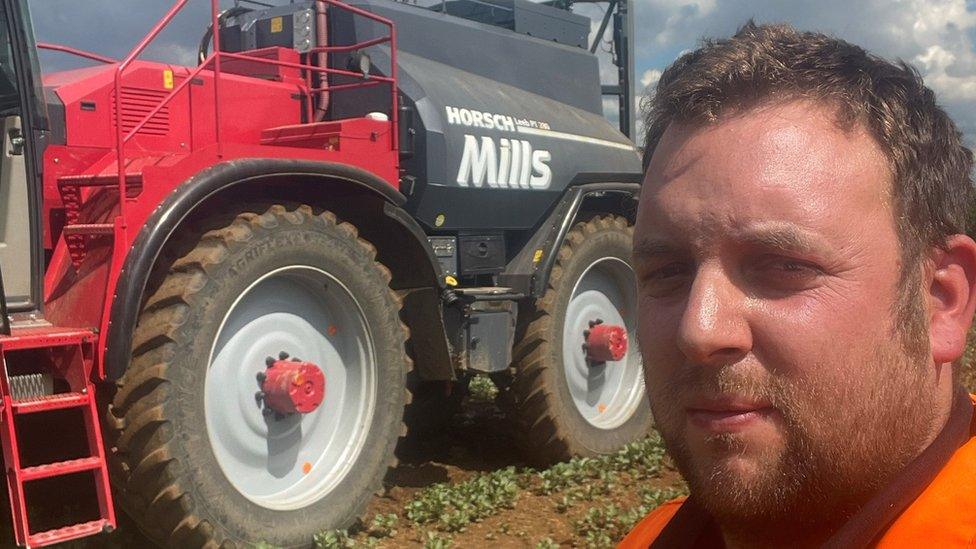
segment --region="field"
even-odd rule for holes
[[[322,532],[315,540],[316,548],[388,547],[445,548],[491,547],[498,548],[612,547],[636,521],[654,507],[686,491],[683,481],[671,466],[657,435],[631,445],[615,455],[594,459],[576,459],[541,471],[528,468],[519,460],[507,422],[491,403],[491,383],[480,378],[466,407],[438,437],[420,441],[392,473],[385,492],[376,496],[362,522],[351,530]],[[121,515],[119,531],[110,536],[90,538],[67,546],[81,548],[145,547],[149,545],[130,521]],[[963,360],[964,381],[971,392],[976,392],[976,332]],[[0,498],[0,546],[12,538],[6,498]],[[71,497],[59,492],[56,497]]]
[[[658,436],[629,446],[618,455],[600,459],[574,460],[543,471],[521,469],[518,462],[500,449],[511,448],[512,440],[506,435],[502,418],[493,415],[491,408],[483,405],[467,412],[442,442],[440,448],[427,456],[427,461],[403,464],[396,470],[393,487],[374,502],[364,523],[355,532],[336,531],[324,533],[316,541],[319,548],[375,547],[424,547],[429,549],[451,547],[612,547],[646,511],[686,491],[686,486],[670,464]],[[964,383],[971,393],[976,393],[976,332],[974,328],[962,363]],[[418,489],[427,481],[435,484]],[[487,467],[493,471],[478,472]]]
[[[611,547],[640,518],[661,503],[684,493],[684,483],[669,463],[659,436],[654,436],[628,446],[615,455],[592,459],[577,459],[542,470],[525,469],[512,453],[514,443],[503,419],[490,405],[475,402],[455,423],[441,440],[432,441],[424,456],[401,464],[394,473],[392,488],[374,501],[362,526],[351,533],[341,531],[325,532],[315,541],[320,548],[361,547],[422,547],[429,548],[462,547]]]

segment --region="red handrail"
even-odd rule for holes
[[[114,81],[116,109],[116,122],[117,162],[119,186],[119,214],[122,218],[122,228],[125,229],[125,206],[127,199],[123,130],[122,121],[122,97],[121,93],[123,72],[131,63],[149,44],[188,2],[188,0],[178,0],[174,5],[140,42],[122,61],[116,69]],[[212,0],[212,4],[216,4],[217,0]],[[214,20],[214,29],[218,28]],[[214,35],[220,34],[215,30]]]
[[[331,92],[349,89],[370,87],[385,83],[378,80],[370,80],[372,81],[341,84],[330,86],[314,88],[310,88],[308,92],[318,92],[327,91]]]
[[[220,55],[228,58],[275,65],[312,71],[324,73],[364,78],[362,74],[358,72],[332,68],[291,62],[265,58],[236,53],[222,52]],[[387,77],[370,75],[367,80],[373,80],[390,83],[395,81],[392,77]]]
[[[127,142],[143,128],[171,99],[193,81],[194,77],[207,68],[214,58],[214,54],[211,54],[195,69],[189,73],[179,85],[178,85],[165,97],[126,134],[123,136],[123,143]]]
[[[397,66],[396,29],[392,20],[344,3],[337,0],[319,0],[338,7],[352,13],[378,22],[388,27],[389,31],[390,55],[391,59],[390,64],[390,73],[389,77],[392,81],[391,86],[391,114],[390,118],[391,122],[391,146],[393,150],[398,150],[398,92],[396,84],[397,78]]]
[[[214,30],[212,40],[212,53],[177,86],[168,94],[127,133],[122,132],[122,77],[125,70],[145,49],[184,7],[190,0],[178,0],[139,43],[119,64],[115,72],[117,161],[119,174],[120,216],[124,216],[124,205],[126,201],[126,186],[124,145],[131,139],[167,104],[192,81],[194,77],[213,63],[214,87],[215,139],[218,157],[223,154],[219,128],[221,57],[302,69],[310,80],[312,73],[333,74],[360,78],[364,81],[312,89],[310,84],[305,87],[310,97],[312,92],[368,87],[386,83],[391,87],[391,148],[395,151],[398,147],[398,105],[397,86],[396,35],[394,23],[389,19],[336,0],[317,0],[386,25],[389,31],[389,36],[372,39],[349,45],[315,47],[308,53],[329,52],[347,52],[389,42],[391,54],[391,68],[389,76],[365,76],[357,72],[259,57],[243,54],[220,51],[218,0],[211,0],[211,25]]]
[[[214,90],[214,110],[215,120],[214,124],[215,140],[217,148],[217,154],[218,158],[222,158],[222,144],[220,138],[220,96],[219,92],[221,60],[220,43],[220,29],[219,25],[218,0],[211,0],[212,36],[212,43],[213,51],[216,55],[213,56],[214,71],[214,78],[213,82]]]
[[[80,57],[108,64],[116,63],[118,60],[92,52],[60,44],[41,42],[37,42],[36,47],[40,49],[44,49],[66,53]]]

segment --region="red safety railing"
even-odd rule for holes
[[[87,59],[109,64],[118,62],[118,60],[92,52],[64,45],[42,42],[38,42],[35,46],[39,49],[45,49],[69,54]]]
[[[307,84],[304,89],[310,100],[314,93],[369,87],[384,83],[390,85],[391,123],[391,150],[398,150],[398,112],[397,81],[396,31],[393,21],[368,11],[354,7],[337,0],[316,0],[321,3],[328,4],[380,23],[388,28],[389,35],[348,45],[318,46],[308,51],[308,58],[313,58],[313,54],[327,52],[350,52],[385,43],[390,43],[390,76],[363,75],[357,72],[315,65],[270,59],[240,53],[220,52],[220,41],[218,0],[211,0],[212,53],[177,86],[126,133],[122,130],[122,81],[125,71],[131,64],[186,5],[190,0],[178,0],[129,54],[119,64],[115,71],[116,125],[116,150],[118,170],[120,205],[120,216],[124,217],[126,190],[125,155],[124,145],[192,81],[200,73],[212,65],[214,89],[215,140],[218,156],[222,155],[222,145],[220,137],[220,96],[221,58],[237,59],[305,70]],[[326,82],[325,86],[313,87],[311,83],[312,74],[330,74],[357,77],[363,81],[330,86]],[[102,56],[93,57],[86,52],[64,47],[48,47],[55,49],[98,60]]]

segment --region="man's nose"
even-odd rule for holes
[[[691,361],[698,364],[719,366],[736,362],[752,349],[752,333],[746,317],[746,297],[723,272],[721,266],[703,266],[699,270],[691,287],[678,331],[678,347]]]

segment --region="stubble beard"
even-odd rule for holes
[[[752,448],[737,434],[716,435],[706,439],[706,446],[721,458],[694,455],[686,442],[684,409],[651,394],[652,410],[665,443],[696,499],[716,520],[727,535],[764,536],[770,541],[824,537],[844,522],[921,451],[918,443],[930,434],[935,419],[932,384],[925,371],[928,344],[916,335],[927,332],[921,306],[913,296],[914,305],[898,310],[898,337],[879,342],[867,361],[855,359],[844,367],[842,379],[817,377],[795,378],[774,374],[764,368],[749,368],[741,363],[720,368],[686,367],[677,377],[659,382],[652,392],[660,395],[729,394],[771,402],[783,421],[783,444],[775,448]],[[753,474],[745,475],[726,466],[725,457],[738,455],[754,459]]]

